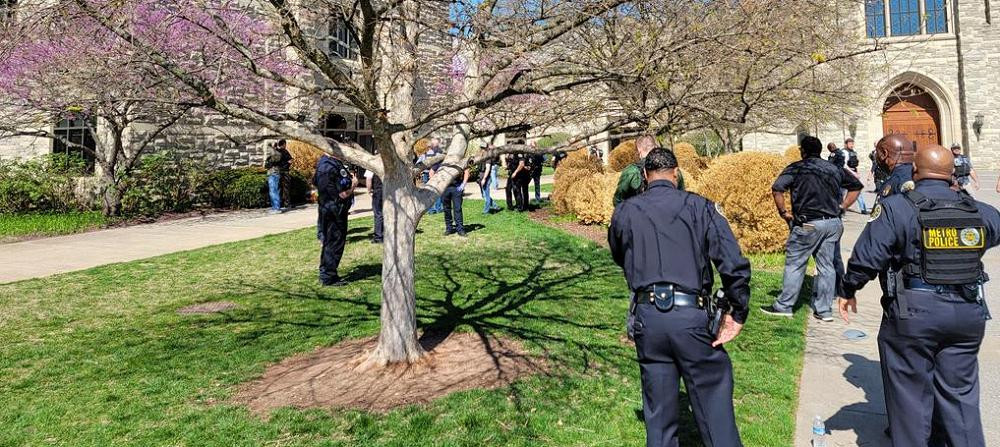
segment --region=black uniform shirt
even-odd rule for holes
[[[749,286],[751,273],[749,261],[743,256],[728,223],[713,203],[700,196],[679,190],[670,181],[656,181],[649,185],[647,191],[618,205],[614,213],[609,231],[609,244],[615,262],[623,268],[630,289],[636,291],[660,283],[673,283],[681,292],[709,297],[713,283],[712,263],[719,271],[725,291],[732,308],[732,317],[741,324],[747,319],[750,290]]]
[[[889,176],[885,181],[881,189],[878,193],[878,198],[883,199],[889,196],[901,193],[902,191],[902,185],[907,182],[912,180],[913,170],[913,165],[908,163],[895,166]]]
[[[818,157],[811,157],[791,164],[781,173],[772,186],[772,190],[776,192],[785,192],[791,190],[792,211],[796,218],[806,222],[814,220],[839,217],[841,213],[841,188],[850,191],[859,191],[863,189],[863,184],[851,174],[829,162]]]
[[[340,161],[324,154],[317,163],[317,167],[313,182],[317,189],[320,204],[341,201],[339,194],[350,189],[352,182],[350,175],[345,165]]]
[[[856,291],[877,276],[879,272],[889,269],[899,271],[906,265],[919,262],[919,250],[921,239],[921,230],[918,220],[918,210],[903,194],[896,194],[885,198],[874,208],[868,223],[855,245],[844,279],[844,287],[847,298],[854,298]],[[986,235],[985,246],[990,248],[1000,245],[1000,213],[991,206],[977,201],[977,206],[986,227]],[[959,194],[950,189],[950,183],[945,180],[920,180],[916,185],[916,190],[931,199],[959,200]]]

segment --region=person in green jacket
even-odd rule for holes
[[[647,135],[639,138],[636,142],[636,147],[640,160],[637,162],[628,166],[621,172],[617,188],[613,198],[613,203],[616,207],[622,202],[645,191],[645,184],[642,169],[643,164],[646,157],[657,145],[655,137]],[[684,180],[679,169],[678,172],[678,189],[684,190]]]

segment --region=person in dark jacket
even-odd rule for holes
[[[271,204],[271,213],[279,213],[287,209],[290,202],[288,195],[289,190],[288,181],[288,173],[291,167],[292,157],[287,148],[287,141],[283,139],[278,141],[272,146],[269,154],[265,162],[265,167],[268,171],[268,187]]]
[[[325,154],[318,162],[313,182],[318,194],[319,225],[321,232],[322,251],[318,277],[323,286],[341,286],[347,284],[337,273],[345,249],[348,227],[348,218],[353,201],[354,179],[341,161]]]

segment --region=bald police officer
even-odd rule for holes
[[[709,447],[742,446],[735,421],[732,400],[733,384],[732,365],[723,345],[738,335],[748,315],[750,264],[743,256],[728,223],[713,203],[701,196],[677,190],[677,159],[671,151],[658,147],[648,154],[644,163],[644,174],[648,187],[645,192],[621,203],[615,210],[609,232],[609,243],[615,262],[622,267],[628,284],[636,298],[631,307],[635,313],[634,334],[642,381],[644,416],[648,447],[678,446],[679,380],[683,378],[704,444]],[[730,311],[724,318],[717,336],[709,327],[710,319],[705,307],[709,302],[713,280],[713,264],[719,272]]]
[[[915,148],[915,144],[903,135],[899,134],[892,134],[881,138],[876,145],[875,162],[888,176],[882,184],[877,193],[876,203],[883,199],[892,195],[901,193],[904,185],[912,180],[913,172],[913,160]]]
[[[878,339],[890,433],[893,447],[921,447],[926,446],[985,447],[979,404],[978,355],[988,315],[982,291],[986,278],[981,259],[987,249],[1000,245],[1000,213],[994,208],[950,188],[954,166],[952,153],[942,146],[922,146],[916,153],[913,177],[916,183],[914,190],[884,198],[873,210],[867,226],[858,240],[848,265],[844,285],[846,297],[840,300],[840,313],[847,322],[849,310],[857,311],[856,292],[880,272],[888,269],[898,272],[883,301],[884,313]]]
[[[353,192],[354,180],[343,163],[338,159],[325,155],[318,162],[313,181],[318,193],[319,222],[322,245],[321,261],[319,269],[319,279],[323,286],[341,286],[347,284],[337,273],[345,248],[350,208],[353,203]]]

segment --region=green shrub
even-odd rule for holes
[[[45,212],[58,212],[74,210],[84,210],[84,206],[78,201],[74,191],[77,177],[86,175],[86,163],[81,157],[58,154],[52,154],[35,159],[0,163],[0,213]]]
[[[194,208],[198,203],[199,190],[208,176],[207,170],[199,167],[193,163],[165,153],[160,153],[147,156],[141,159],[138,168],[120,182],[125,191],[122,200],[123,214],[133,216],[155,216],[170,212],[186,212]]]
[[[225,200],[230,207],[243,208],[263,208],[269,206],[269,199],[267,179],[267,174],[246,174],[236,180],[225,188]]]

